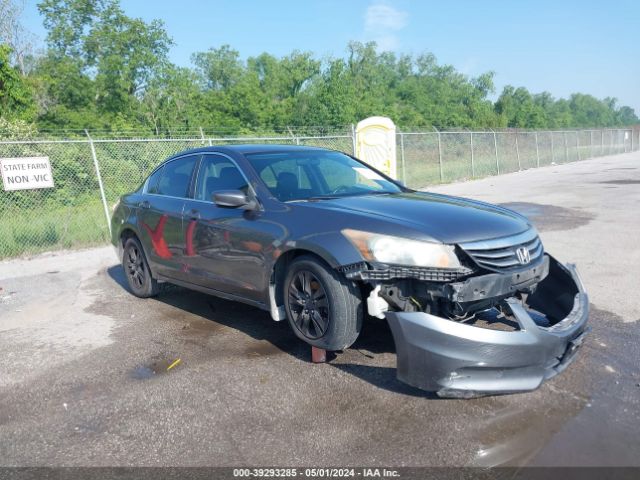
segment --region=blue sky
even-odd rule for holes
[[[313,52],[321,58],[344,55],[346,42],[376,40],[382,48],[401,53],[417,54],[427,51],[434,53],[440,62],[454,65],[460,71],[472,77],[491,69],[496,72],[497,93],[506,85],[524,86],[535,93],[547,90],[557,97],[566,97],[573,92],[589,93],[599,98],[611,96],[632,107],[640,114],[640,0],[593,1],[551,0],[524,1],[492,0],[423,1],[417,0],[210,0],[122,0],[122,6],[128,15],[149,20],[156,18],[162,20],[175,43],[170,58],[179,65],[189,66],[191,53],[226,44],[238,50],[244,58],[266,51],[279,56],[296,49]],[[25,24],[43,43],[45,34],[34,0],[26,0]]]

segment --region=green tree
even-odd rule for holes
[[[196,73],[190,69],[168,65],[161,73],[153,78],[145,90],[141,100],[140,113],[143,122],[151,127],[155,134],[170,133],[171,129],[181,128],[186,130],[196,128],[201,125],[207,125],[208,121],[201,107],[203,98],[203,94],[199,87]]]
[[[573,126],[580,127],[605,126],[611,126],[616,124],[616,118],[615,103],[609,104],[590,95],[575,93],[570,96],[569,104],[573,121]]]
[[[43,72],[51,78],[75,71],[78,78],[89,79],[93,84],[93,104],[98,112],[109,115],[111,119],[122,118],[135,119],[139,106],[139,100],[148,84],[167,64],[167,54],[171,41],[167,35],[161,22],[153,21],[147,24],[143,20],[131,18],[125,15],[117,0],[44,0],[38,6],[47,29],[48,61],[40,65]],[[82,105],[72,102],[67,95],[57,95],[53,103],[72,110],[82,110]],[[71,62],[64,61],[71,58]]]
[[[495,105],[496,113],[501,116],[507,127],[520,128],[540,128],[544,127],[547,121],[544,109],[536,102],[534,98],[525,87],[515,88],[511,86],[505,86]]]
[[[196,70],[206,89],[218,90],[219,91],[228,89],[235,85],[243,75],[245,70],[240,58],[239,52],[233,49],[228,45],[224,45],[219,48],[212,48],[205,52],[198,52],[193,54],[191,58],[196,67]]]
[[[640,119],[632,108],[627,106],[623,106],[617,111],[616,122],[619,125],[623,125],[627,126],[632,125],[636,125],[640,124]]]
[[[10,59],[11,49],[6,45],[0,45],[0,117],[11,119],[32,120],[35,114],[35,105],[31,88],[19,72],[10,63]]]
[[[167,60],[171,41],[160,21],[147,22],[125,15],[118,0],[42,0],[38,6],[47,30],[47,52],[37,58],[4,52],[0,106],[4,115],[32,118],[37,114],[37,123],[41,128],[106,129],[145,128],[158,134],[169,134],[175,130],[214,126],[234,134],[259,129],[276,130],[285,125],[313,125],[342,126],[372,115],[390,116],[399,126],[431,128],[463,127],[472,128],[508,127],[523,128],[556,128],[629,125],[638,123],[638,117],[631,107],[617,106],[614,98],[597,99],[590,95],[575,93],[568,99],[555,99],[547,92],[533,94],[523,87],[506,86],[495,104],[488,98],[494,91],[494,72],[487,72],[475,77],[464,75],[450,65],[439,64],[435,56],[427,52],[417,56],[380,52],[375,43],[349,42],[344,56],[320,60],[309,52],[293,51],[281,58],[265,52],[245,60],[228,44],[192,54],[193,68],[179,68]],[[0,0],[0,39],[13,38],[7,33],[20,22],[13,0]],[[16,75],[17,64],[24,75]]]

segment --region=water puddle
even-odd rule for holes
[[[628,179],[617,179],[619,180],[614,180],[598,182],[601,184],[625,185],[629,185],[640,184],[640,180]]]
[[[515,211],[523,215],[529,219],[539,231],[559,231],[574,229],[587,224],[594,218],[594,215],[582,210],[574,208],[568,208],[551,205],[540,204],[524,202],[510,202],[500,204],[501,206]]]
[[[149,363],[150,364],[136,366],[131,372],[131,378],[138,380],[145,380],[153,378],[157,376],[166,374],[177,369],[182,366],[182,361],[178,358],[171,358],[169,359],[165,359],[155,360]]]
[[[591,323],[593,330],[588,337],[580,358],[565,371],[535,392],[524,394],[522,403],[513,401],[517,396],[488,398],[485,411],[478,416],[478,421],[467,425],[478,447],[472,461],[473,465],[483,467],[505,466],[565,466],[640,465],[640,448],[636,442],[640,432],[640,374],[634,366],[639,351],[640,325],[625,323],[616,314],[591,307]],[[533,397],[537,399],[532,403],[525,400]]]

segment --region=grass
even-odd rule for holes
[[[13,198],[13,206],[4,205],[0,197],[0,259],[39,253],[45,251],[102,245],[108,242],[108,230],[102,205],[97,194],[97,185],[80,183],[94,177],[93,164],[85,145],[52,144],[26,150],[0,151],[0,156],[25,155],[51,155],[57,187],[66,185],[67,190],[84,193],[60,197],[56,200],[39,192],[23,193],[25,199]],[[548,165],[552,164],[552,141],[554,163],[563,163],[624,151],[621,147],[586,145],[586,140],[565,139],[562,134],[540,133],[537,153],[533,134],[519,134],[518,151],[512,135],[498,134],[496,139],[498,151],[499,171],[497,166],[493,133],[473,133],[474,148],[473,167],[471,161],[470,134],[462,133],[442,133],[440,146],[436,134],[404,135],[404,153],[398,141],[397,162],[397,174],[409,187],[419,189],[430,185],[479,178],[536,167]],[[154,165],[173,152],[194,145],[186,144],[145,143],[129,144],[100,144],[98,154],[109,204],[113,203],[119,195],[136,187]],[[352,147],[351,138],[311,139],[303,143],[344,150],[350,153]],[[57,204],[61,198],[71,199],[63,205]]]
[[[442,169],[437,145],[425,145],[424,141],[417,145],[405,144],[404,153],[404,169],[400,147],[397,154],[397,170],[398,178],[411,188],[420,189],[430,185],[475,179],[549,165],[567,163],[610,154],[622,153],[621,148],[612,148],[596,146],[577,146],[569,144],[566,149],[563,143],[555,145],[552,153],[550,142],[540,142],[537,153],[534,143],[521,142],[517,151],[514,143],[509,143],[498,139],[498,166],[496,160],[495,148],[492,134],[474,134],[474,154],[472,167],[470,146],[466,145],[442,143]],[[490,142],[481,140],[483,135],[491,136]],[[518,153],[521,159],[518,163]]]
[[[28,209],[16,209],[3,211],[0,220],[0,259],[39,253],[46,251],[92,246],[104,244],[108,241],[108,230],[102,204],[98,201],[88,201],[80,205],[55,207],[47,206]]]

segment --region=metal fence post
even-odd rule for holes
[[[618,132],[616,136],[618,139],[618,153],[624,153],[624,133],[622,130],[618,130]]]
[[[202,127],[199,127],[200,132],[202,140],[202,141],[203,146],[205,141],[205,136]],[[211,146],[212,146],[212,140],[210,137],[206,140],[208,140],[208,145]]]
[[[552,159],[551,157],[552,162],[550,163],[555,163],[555,159],[554,144],[553,131],[550,132],[551,142],[551,147]]]
[[[352,122],[351,127],[352,147],[353,151],[353,155],[356,156],[357,154],[357,146],[356,131],[355,126]]]
[[[498,151],[497,142],[497,136],[495,131],[493,130],[492,129],[494,140],[494,145],[496,162],[497,174],[500,174],[499,163]]]
[[[472,176],[474,179],[475,175],[475,170],[474,157],[473,138],[473,133],[471,130],[470,135],[470,144],[471,158],[471,162]]]
[[[610,141],[609,144],[609,151],[608,149],[609,154],[612,154],[614,151],[614,140],[612,130],[609,130]]]
[[[567,133],[565,130],[563,133],[564,140],[565,156],[565,162],[568,162],[568,152],[567,137]]]
[[[576,131],[576,145],[578,160],[579,162],[581,159],[580,151],[579,138],[579,133],[580,132]]]
[[[98,161],[93,141],[87,129],[85,129],[85,133],[88,139],[92,156],[99,187],[102,201],[107,224],[110,237],[111,235],[111,227],[110,223],[111,221],[108,208],[106,197],[102,180]]]
[[[624,153],[625,146],[624,135],[622,130],[617,130],[616,134],[617,142],[617,153]]]
[[[401,148],[401,156],[402,172],[402,176],[403,182],[406,187],[406,174],[405,159],[404,140],[404,136],[402,132],[400,132]]]
[[[605,129],[601,130],[601,137],[600,152],[600,156],[603,156],[604,154],[604,130]]]
[[[300,141],[299,137],[294,134],[292,130],[288,125],[287,128],[293,140],[295,141],[296,145],[300,145]]]
[[[438,138],[438,144],[439,160],[440,178],[440,182],[443,183],[443,167],[442,158],[441,141],[441,137],[440,132],[434,125],[433,129],[437,132]]]
[[[535,138],[536,154],[537,167],[539,168],[540,166],[539,146],[538,139],[538,133],[536,130],[535,134]]]
[[[590,157],[592,158],[594,157],[593,146],[593,132],[591,129],[590,134]]]
[[[517,158],[519,170],[520,171],[522,170],[520,156],[518,141],[518,132],[516,128],[515,135],[515,143]]]

